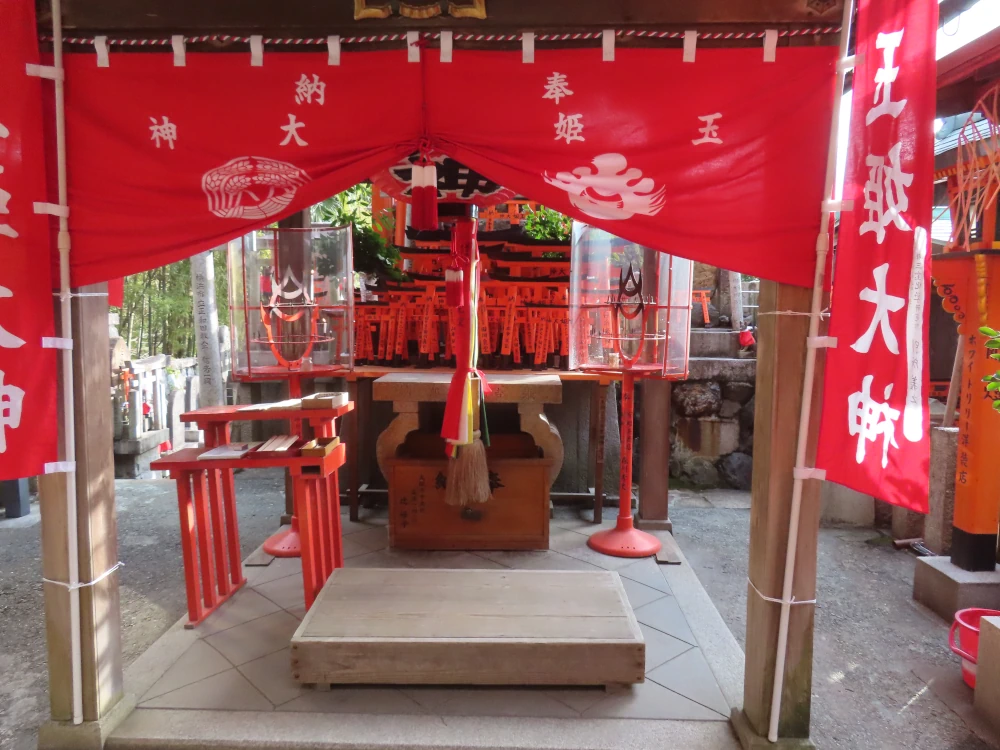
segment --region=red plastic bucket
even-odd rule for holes
[[[948,639],[951,650],[962,658],[962,672],[965,683],[974,689],[976,685],[976,675],[981,617],[1000,616],[1000,611],[980,608],[970,608],[956,612],[954,621],[950,629]]]

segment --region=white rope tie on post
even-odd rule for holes
[[[793,470],[793,478],[797,480],[808,480],[813,479],[823,481],[825,481],[826,475],[826,471],[823,469],[803,467],[795,467]]]
[[[773,603],[793,605],[810,604],[814,604],[818,601],[816,599],[804,600],[797,600],[794,596],[787,600],[766,596],[760,592],[749,577],[747,577],[747,582],[753,590],[762,600]]]
[[[58,298],[62,301],[66,301],[76,297],[107,297],[110,295],[106,292],[68,292],[52,292],[53,296]]]
[[[116,564],[92,581],[86,582],[69,583],[46,578],[42,578],[43,582],[59,586],[71,591],[91,587],[96,585],[111,575],[125,565],[120,561]]]
[[[39,77],[51,80],[64,80],[64,72],[60,69],[58,69],[53,66],[48,66],[26,63],[26,74],[30,76]]]
[[[73,339],[69,338],[53,337],[43,337],[41,340],[41,344],[42,348],[46,349],[73,350]]]
[[[33,202],[33,212],[36,214],[44,214],[64,218],[68,218],[69,214],[69,207],[45,202]]]
[[[838,344],[838,338],[829,336],[816,336],[807,338],[807,347],[816,349],[823,348],[836,348]]]
[[[76,465],[75,461],[57,461],[53,462],[48,462],[43,465],[43,473],[46,474],[75,472]]]
[[[829,213],[833,213],[853,210],[854,204],[854,200],[827,200],[823,202],[823,211]]]

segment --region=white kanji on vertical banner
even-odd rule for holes
[[[899,354],[898,340],[892,329],[889,317],[889,312],[897,312],[903,308],[906,302],[904,298],[888,294],[886,287],[886,279],[890,267],[889,263],[885,263],[872,270],[875,283],[875,290],[865,286],[858,295],[860,300],[874,304],[875,308],[870,324],[864,334],[850,347],[860,353],[868,353],[874,338],[877,328],[880,332],[887,349],[893,354]]]
[[[905,191],[913,182],[913,174],[904,172],[900,165],[901,142],[897,142],[889,151],[889,164],[885,165],[885,157],[868,154],[865,162],[869,169],[869,175],[864,187],[864,209],[868,214],[868,219],[859,225],[859,234],[863,235],[868,232],[874,232],[878,243],[882,244],[885,238],[885,229],[891,223],[901,230],[910,231],[910,227],[903,218],[900,213],[908,210],[909,201]]]
[[[586,141],[582,134],[583,130],[583,123],[581,122],[582,114],[576,114],[566,115],[560,112],[558,121],[554,126],[556,130],[555,140],[564,139],[567,144],[573,141]]]
[[[177,129],[175,124],[170,122],[164,114],[161,123],[157,123],[156,117],[150,117],[151,127],[150,125],[151,136],[150,140],[154,141],[157,148],[161,146],[161,140],[167,143],[170,149],[174,149],[174,143],[177,138]]]
[[[863,378],[861,390],[850,395],[848,404],[849,434],[858,438],[855,457],[858,464],[864,463],[867,442],[875,442],[881,435],[882,439],[882,455],[881,464],[884,470],[888,465],[888,450],[890,446],[899,448],[895,438],[895,424],[900,415],[900,411],[889,406],[887,402],[891,395],[893,385],[889,384],[884,390],[885,402],[880,402],[872,398],[870,391],[875,376],[867,375]]]
[[[896,102],[892,102],[891,91],[892,83],[896,80],[899,73],[899,68],[893,66],[894,53],[901,43],[904,29],[895,32],[878,34],[875,47],[883,51],[883,66],[877,70],[875,74],[874,105],[866,114],[865,123],[869,125],[881,116],[887,114],[894,118],[898,117],[907,103],[905,98]]]
[[[15,429],[20,426],[23,400],[25,393],[23,389],[3,382],[5,375],[4,371],[0,370],[0,453],[5,453],[7,449],[6,432],[7,426]]]
[[[318,74],[313,74],[312,81],[303,73],[300,79],[296,82],[295,97],[295,102],[298,104],[306,103],[311,104],[314,96],[317,104],[321,105],[325,105],[325,93],[326,83],[320,80]]]
[[[288,146],[293,140],[299,146],[307,146],[308,144],[298,133],[299,129],[303,128],[305,124],[301,122],[297,122],[293,113],[288,115],[289,120],[288,124],[279,128],[286,133],[285,138],[280,142],[279,146]]]
[[[4,236],[15,240],[19,236],[16,230],[8,223],[0,223],[0,236]],[[8,202],[11,197],[10,193],[0,188],[0,214],[9,214]],[[7,138],[10,134],[7,127],[0,123],[0,138]],[[0,164],[0,175],[3,171],[3,166]]]
[[[705,124],[697,130],[702,134],[701,138],[692,140],[692,144],[697,145],[708,143],[720,144],[724,142],[718,136],[718,131],[719,127],[714,121],[722,117],[721,113],[717,113],[697,117]]]
[[[545,87],[545,92],[542,97],[544,99],[552,99],[557,105],[561,98],[573,95],[574,92],[568,88],[567,77],[563,74],[554,71],[548,78]]]

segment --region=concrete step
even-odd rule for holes
[[[715,357],[736,358],[740,348],[739,341],[739,332],[720,328],[716,329],[710,328],[692,328],[690,342],[690,357]]]

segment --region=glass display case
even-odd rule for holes
[[[571,252],[569,368],[589,371],[632,372],[639,376],[683,379],[687,377],[691,314],[692,262],[624,240],[604,230],[574,221]]]
[[[231,241],[228,246],[229,292],[233,377],[239,380],[273,380],[293,374],[318,375],[347,371],[353,368],[353,269],[351,228],[346,226],[297,229],[271,228],[256,230]]]

